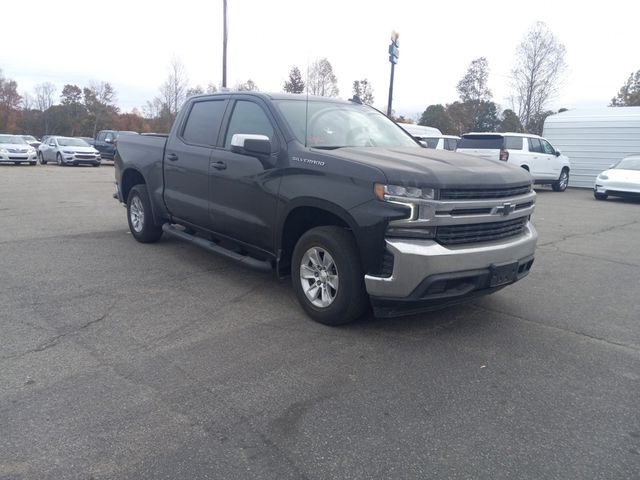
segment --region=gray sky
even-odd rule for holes
[[[485,55],[490,65],[489,86],[501,108],[509,108],[509,73],[513,66],[515,48],[534,21],[544,21],[567,50],[567,70],[561,90],[550,108],[606,107],[631,72],[640,69],[640,40],[638,36],[639,1],[624,0],[570,2],[539,0],[535,2],[511,1],[467,1],[447,2],[400,0],[321,0],[229,0],[228,85],[252,78],[262,91],[280,91],[291,67],[296,64],[305,76],[307,65],[321,57],[328,57],[338,78],[341,97],[350,98],[353,80],[368,78],[374,87],[375,107],[386,107],[390,68],[386,53],[392,29],[400,33],[400,60],[395,73],[394,110],[415,118],[430,104],[456,101],[455,87],[472,60]],[[170,59],[177,56],[185,66],[192,85],[221,82],[222,0],[186,1],[109,0],[105,2],[83,0],[26,0],[5,2],[0,66],[5,76],[17,80],[20,92],[32,92],[34,84],[51,80],[60,90],[66,82],[84,86],[91,81],[108,81],[116,88],[120,107],[127,112],[154,97],[168,73]]]

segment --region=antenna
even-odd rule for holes
[[[309,96],[309,75],[310,71],[309,66],[309,57],[307,60],[307,79],[305,87],[306,87],[306,94],[305,117],[305,147],[308,147],[308,118]]]

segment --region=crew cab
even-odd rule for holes
[[[191,97],[181,109],[169,134],[121,135],[115,160],[115,197],[126,206],[131,235],[140,242],[157,242],[163,234],[184,240],[257,269],[274,271],[280,278],[291,276],[294,291],[303,309],[312,319],[331,326],[350,322],[363,315],[371,305],[377,316],[393,316],[433,309],[496,291],[526,276],[533,263],[537,234],[530,220],[536,203],[530,174],[504,162],[481,159],[448,151],[422,148],[410,135],[378,111],[358,102],[311,96],[249,92],[221,93]]]

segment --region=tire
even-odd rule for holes
[[[359,255],[354,238],[350,232],[341,227],[333,226],[324,226],[311,229],[302,235],[293,251],[291,268],[293,288],[299,302],[305,311],[313,320],[326,325],[335,326],[349,323],[359,318],[366,310],[368,302],[364,284],[364,277],[359,260]],[[314,285],[314,278],[317,283],[320,287]]]
[[[100,163],[96,163],[91,165],[94,167],[100,167]]]
[[[62,159],[62,157],[60,153],[58,153],[56,157],[57,163],[58,166],[62,166],[64,165]]]
[[[566,189],[568,185],[569,177],[569,172],[567,169],[563,169],[558,180],[558,181],[552,183],[552,187],[553,191],[560,192],[564,192]]]
[[[22,163],[20,162],[14,162],[14,165],[19,165]]]
[[[38,158],[41,165],[46,165],[47,163],[47,162],[44,158],[42,153],[40,151],[38,154]]]
[[[146,185],[142,184],[137,184],[130,191],[127,200],[127,217],[130,230],[135,239],[142,243],[152,243],[158,241],[161,237],[163,233],[162,228],[154,223],[152,211]]]
[[[595,192],[594,193],[594,198],[597,200],[606,200],[608,197],[608,195],[606,194]]]

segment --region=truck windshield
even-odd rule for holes
[[[365,147],[421,147],[399,127],[385,116],[373,108],[363,105],[314,100],[308,102],[302,100],[278,100],[274,102],[291,129],[297,140],[309,147],[320,148]]]

